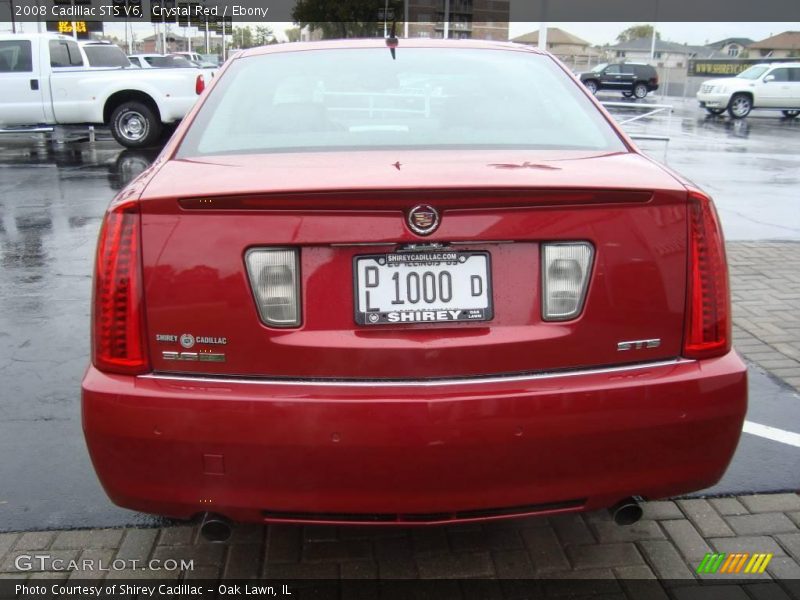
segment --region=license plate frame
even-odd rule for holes
[[[479,322],[488,322],[494,318],[493,290],[491,254],[486,250],[448,250],[431,251],[405,251],[355,255],[352,260],[353,299],[354,303],[354,319],[357,324],[363,326],[386,325],[410,325]],[[467,263],[474,256],[485,257],[485,267],[483,283],[486,289],[486,306],[478,308],[459,308],[455,306],[440,309],[424,308],[393,311],[361,311],[361,297],[359,261],[384,259],[385,263],[381,267],[389,269],[389,263],[409,265],[415,263],[429,263],[425,265],[418,265],[417,274],[423,274],[425,266],[431,267],[430,263],[452,263],[454,259],[458,264],[453,266],[458,267]],[[411,320],[391,320],[389,313],[414,313]],[[459,310],[459,315],[454,319],[451,311]],[[442,311],[447,312],[446,318],[439,318]],[[432,317],[416,313],[436,313]]]

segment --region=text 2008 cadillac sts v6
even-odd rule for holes
[[[124,507],[183,519],[211,511],[235,520],[267,522],[434,523],[596,509],[629,497],[658,498],[699,489],[719,481],[738,443],[746,406],[746,370],[731,346],[729,293],[723,239],[712,201],[703,192],[641,154],[573,77],[553,58],[532,48],[496,43],[401,40],[395,49],[380,39],[272,46],[245,51],[229,62],[152,166],[111,202],[100,235],[95,274],[92,361],[83,381],[83,426],[94,466],[111,500]]]

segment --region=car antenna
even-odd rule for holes
[[[392,58],[396,61],[396,49],[399,45],[399,41],[396,35],[396,20],[393,20],[390,36],[386,38],[386,43],[387,47],[389,47]]]

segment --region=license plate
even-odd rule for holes
[[[429,252],[402,252],[387,254],[356,256],[354,260],[355,296],[355,321],[361,325],[397,324],[442,322],[485,321],[493,318],[490,256],[487,252],[473,251],[433,251]]]

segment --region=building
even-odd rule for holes
[[[754,43],[754,40],[747,38],[726,38],[716,42],[708,44],[706,46],[713,49],[723,57],[737,58],[744,54],[748,46]]]
[[[686,68],[689,59],[696,58],[709,58],[717,56],[718,52],[712,48],[705,46],[694,46],[656,39],[655,50],[651,61],[651,49],[652,39],[648,37],[632,40],[605,47],[607,60],[623,62],[646,62],[658,67],[673,68]]]
[[[148,36],[134,42],[134,52],[145,53],[167,53],[187,51],[191,50],[200,53],[204,53],[206,49],[206,43],[205,34],[196,36],[185,37],[171,32],[167,32],[166,36],[166,52],[161,49],[161,36],[154,35]],[[222,45],[222,37],[214,34],[209,34],[209,45],[210,49],[217,47]],[[229,35],[227,43],[231,42]]]
[[[323,39],[323,33],[321,29],[315,29],[313,30],[307,25],[301,28],[300,33],[299,41],[304,42],[318,41]]]
[[[556,56],[571,68],[575,70],[588,69],[600,62],[603,55],[587,41],[559,28],[547,28],[546,47],[549,52]],[[539,46],[539,31],[535,30],[512,39],[513,42],[535,46]]]
[[[557,56],[562,56],[583,55],[589,52],[591,45],[590,43],[559,28],[547,28],[546,42],[547,50]],[[522,35],[512,39],[512,42],[536,46],[539,44],[539,31],[537,30]]]
[[[800,57],[800,31],[787,31],[782,33],[751,44],[747,48],[749,58],[755,58],[764,57],[777,58]]]
[[[447,20],[445,16],[446,0],[408,0],[409,27],[409,37],[443,38],[446,30],[448,38],[457,39],[476,39],[508,41],[509,4],[511,0],[450,0],[447,4]]]
[[[145,37],[135,43],[137,51],[145,53],[166,53],[182,51],[188,51],[189,45],[188,38],[168,31],[163,37],[166,42],[166,51],[161,46],[162,35],[153,35]]]

